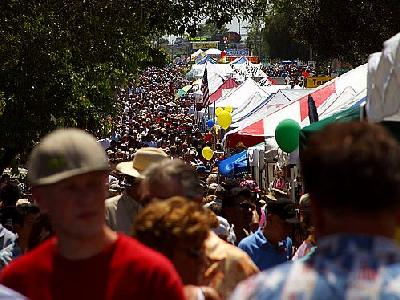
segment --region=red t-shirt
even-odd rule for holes
[[[61,256],[56,248],[56,239],[50,239],[27,254],[14,261],[1,272],[0,282],[6,286],[23,294],[31,300],[64,299],[102,299],[106,300],[127,299],[184,299],[181,281],[172,265],[165,257],[141,244],[135,240],[123,235],[118,235],[117,241],[97,255],[87,259],[79,260],[69,260]]]

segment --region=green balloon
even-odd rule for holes
[[[291,119],[285,119],[279,123],[275,130],[275,138],[277,143],[281,149],[285,152],[289,153],[293,151],[298,148],[299,144],[299,138],[300,128],[299,124],[295,121]]]

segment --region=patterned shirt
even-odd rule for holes
[[[203,285],[212,287],[218,292],[222,299],[227,299],[237,285],[238,283],[259,272],[258,269],[245,252],[219,238],[214,232],[211,232],[206,242],[206,253],[209,263],[205,272]]]
[[[233,293],[231,300],[258,299],[388,299],[400,299],[400,247],[392,240],[377,236],[357,235],[335,235],[322,238],[318,242],[318,249],[308,260],[282,264],[241,283]]]

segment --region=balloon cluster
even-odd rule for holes
[[[299,145],[299,140],[300,128],[299,124],[295,121],[291,119],[285,119],[279,123],[275,130],[275,139],[279,147],[285,152],[289,153],[297,149]]]
[[[223,128],[224,130],[228,129],[232,122],[232,117],[231,112],[232,114],[233,109],[231,106],[227,106],[224,108],[220,107],[216,108],[215,113],[217,117],[217,124]],[[213,156],[214,152],[211,148],[207,146],[202,149],[202,156],[207,160],[211,160]],[[214,128],[217,132],[219,127],[217,126],[216,125],[213,119],[209,119],[206,123],[206,124],[209,129]]]

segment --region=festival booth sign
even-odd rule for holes
[[[332,77],[328,76],[320,76],[318,77],[307,77],[305,80],[305,87],[308,88],[315,88],[322,85],[331,80],[332,80]]]
[[[193,50],[201,49],[205,49],[218,48],[219,41],[200,41],[198,42],[191,42]]]
[[[220,174],[226,177],[233,177],[241,174],[248,171],[248,167],[247,150],[245,150],[237,154],[231,156],[223,160],[218,163],[218,169]]]
[[[234,139],[233,145],[237,141],[242,141],[245,145],[255,141],[257,137],[260,138],[275,137],[275,129],[282,120],[291,119],[304,126],[309,125],[308,116],[308,95],[311,95],[315,103],[317,109],[319,114],[320,107],[327,107],[323,105],[326,101],[332,104],[338,101],[343,101],[348,99],[339,96],[346,90],[353,89],[355,94],[359,94],[366,89],[367,66],[366,64],[356,68],[345,74],[323,85],[294,102],[293,102],[274,112],[268,114],[261,119],[240,130],[234,135],[227,136],[228,145],[233,143],[229,143],[229,139]],[[340,103],[336,103],[337,108],[341,106]]]

